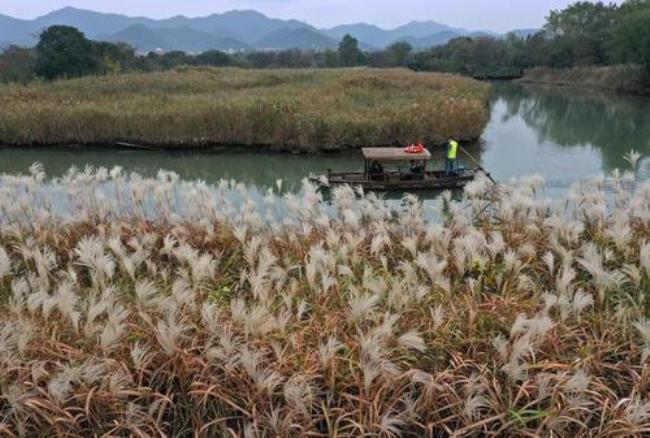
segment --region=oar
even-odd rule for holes
[[[480,164],[474,157],[459,144],[458,146],[460,150],[468,156],[472,162],[476,165],[478,169],[485,173],[486,176],[490,179],[493,184],[498,185],[497,183],[491,176]]]

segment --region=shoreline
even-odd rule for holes
[[[650,84],[646,84],[643,78],[643,74],[639,68],[632,66],[618,66],[592,67],[576,67],[569,69],[557,69],[545,67],[538,67],[527,70],[521,78],[512,80],[512,82],[521,84],[544,85],[569,88],[573,87],[582,89],[604,91],[622,95],[650,96]]]
[[[29,149],[33,150],[54,149],[87,150],[101,150],[147,152],[177,154],[209,154],[232,153],[267,153],[297,155],[329,155],[349,153],[359,151],[364,147],[402,147],[407,146],[395,144],[358,146],[357,145],[315,149],[282,147],[265,145],[217,144],[195,145],[191,146],[179,144],[167,145],[142,143],[137,144],[122,142],[114,143],[94,143],[82,144],[74,143],[68,144],[64,143],[42,144],[10,144],[6,143],[0,144],[0,149]],[[465,146],[483,145],[483,140],[479,137],[478,139],[460,140],[461,144]],[[425,142],[427,149],[443,147],[444,142]]]

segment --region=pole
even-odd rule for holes
[[[479,170],[483,171],[493,184],[497,185],[496,181],[492,178],[490,174],[486,171],[474,157],[459,144],[458,146],[461,151],[470,158],[471,161],[476,165]]]

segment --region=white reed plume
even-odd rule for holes
[[[121,338],[124,335],[126,328],[125,320],[130,316],[128,310],[119,304],[114,304],[107,310],[107,322],[100,336],[100,344],[102,348],[107,349],[112,347],[119,342]]]
[[[11,265],[11,261],[4,248],[0,245],[0,281],[2,281],[6,276],[10,274],[12,266]]]
[[[579,317],[582,312],[587,308],[594,305],[594,301],[592,295],[589,294],[579,289],[574,295],[572,304],[572,308],[575,315]]]
[[[633,235],[632,230],[627,221],[627,218],[618,215],[617,217],[606,230],[606,235],[612,239],[616,247],[619,251],[624,252],[628,250],[628,242],[632,239]]]
[[[34,334],[34,327],[26,320],[20,320],[14,321],[8,321],[0,323],[0,367],[4,369],[21,366],[24,360],[23,354],[25,351]]]
[[[635,425],[641,426],[647,423],[650,419],[650,401],[644,401],[637,399],[625,399],[620,402],[627,402],[625,410],[625,419],[631,423]]]
[[[109,255],[105,253],[104,243],[99,238],[84,236],[77,245],[74,251],[78,259],[79,264],[90,269],[93,282],[96,286],[104,286],[107,280],[111,279],[114,273],[115,265],[113,260]]]
[[[420,334],[416,331],[412,330],[403,334],[397,339],[397,343],[400,347],[404,348],[413,349],[422,352],[426,351],[427,347],[423,339]]]
[[[159,308],[162,302],[162,297],[156,285],[153,281],[144,279],[146,280],[140,280],[136,283],[135,288],[136,305],[139,311],[144,314],[151,310]]]
[[[389,313],[391,312],[387,312],[383,315],[383,319],[382,323],[374,327],[370,332],[371,335],[375,336],[383,341],[393,338],[396,326],[401,316],[394,314]]]
[[[508,341],[503,335],[499,334],[492,340],[492,344],[495,349],[499,354],[502,360],[507,360],[508,354]]]
[[[532,352],[534,347],[541,342],[549,330],[555,326],[552,321],[547,315],[541,315],[531,318],[527,318],[525,314],[520,314],[513,324],[510,332],[511,344],[511,350],[509,359],[503,369],[513,381],[519,381],[525,378],[527,370],[526,356]],[[499,337],[494,341],[494,345],[501,354],[505,354],[505,346]]]
[[[78,365],[73,366],[66,364],[59,365],[59,371],[50,380],[47,385],[48,391],[54,400],[61,405],[65,403],[69,398],[73,390],[73,384],[92,384],[100,380],[105,374],[107,370],[105,364],[98,362],[89,361]]]
[[[29,171],[33,179],[38,183],[42,183],[46,178],[46,173],[45,173],[43,164],[39,162],[35,162],[29,167]]]
[[[416,265],[420,268],[425,271],[428,276],[431,283],[435,285],[438,280],[440,280],[443,275],[444,270],[447,268],[447,260],[438,258],[432,254],[419,253],[416,259]],[[464,260],[464,252],[462,256]]]
[[[215,333],[219,328],[221,323],[219,307],[215,303],[207,302],[207,301],[202,304],[200,312],[201,316],[201,320],[206,327],[210,333]]]
[[[528,319],[525,314],[519,314],[512,326],[510,333],[511,338],[514,338],[521,334],[525,334],[531,337],[532,340],[541,339],[550,330],[554,327],[554,324],[548,316],[543,315]]]
[[[639,262],[641,267],[645,273],[646,276],[650,278],[650,243],[646,241],[641,243],[639,250]]]
[[[546,266],[550,276],[552,277],[554,276],[555,266],[555,258],[553,253],[549,251],[545,253],[542,259]]]
[[[622,157],[630,164],[630,165],[633,170],[636,170],[638,162],[642,155],[637,151],[633,149],[632,149]]]
[[[489,402],[484,396],[480,395],[475,395],[465,399],[463,410],[464,415],[471,421],[476,421],[480,416],[481,411],[489,407]]]
[[[642,278],[643,276],[641,270],[636,265],[627,263],[623,265],[621,270],[623,274],[627,277],[628,280],[635,288],[640,289]]]
[[[336,336],[330,336],[326,343],[319,345],[318,353],[321,364],[323,367],[327,367],[340,351],[344,350],[345,346],[337,340]]]
[[[591,381],[591,377],[583,370],[579,368],[570,379],[568,379],[565,385],[565,392],[568,396],[567,399],[568,403],[571,408],[578,408],[583,407],[586,403],[585,394]]]
[[[405,236],[402,240],[401,244],[404,248],[408,250],[409,254],[414,258],[417,257],[418,247],[418,238],[414,235],[410,235],[412,236]]]
[[[352,320],[358,325],[365,321],[369,315],[373,312],[379,301],[379,296],[374,294],[364,294],[360,293],[356,290],[353,290],[349,299],[348,300],[349,307]]]
[[[446,312],[441,303],[434,308],[430,310],[431,317],[433,324],[433,330],[439,330],[445,322],[445,316]]]
[[[531,353],[533,347],[529,337],[523,336],[513,342],[508,362],[502,367],[503,371],[514,381],[520,381],[526,378],[527,372],[527,364],[525,361],[526,356]]]
[[[285,382],[283,391],[285,399],[290,407],[306,418],[309,414],[309,409],[314,399],[315,391],[309,383],[309,377],[302,373],[297,373],[292,376]]]
[[[592,282],[598,291],[599,303],[604,302],[605,293],[618,288],[622,285],[624,278],[622,273],[617,271],[608,271],[604,268],[602,258],[593,242],[587,242],[583,248],[583,257],[578,259],[579,264],[592,276]]]
[[[78,331],[81,314],[78,310],[78,295],[74,289],[74,284],[68,281],[59,284],[59,285],[53,298],[60,313],[69,319],[75,329]]]
[[[399,437],[403,436],[403,432],[407,425],[403,418],[401,414],[387,413],[381,417],[381,421],[379,425],[380,436],[395,437]]]
[[[145,368],[153,356],[150,352],[150,348],[142,342],[136,342],[131,348],[130,352],[130,356],[133,363],[136,369],[140,370]]]
[[[239,361],[246,371],[253,382],[258,392],[265,392],[269,394],[273,394],[277,388],[281,385],[284,379],[279,373],[273,370],[261,368],[259,353],[255,352],[244,347],[241,351]]]
[[[511,250],[507,250],[503,256],[505,271],[509,273],[517,273],[521,267],[522,263],[519,256],[516,252]]]
[[[572,268],[564,265],[557,278],[556,283],[556,288],[560,295],[570,296],[573,291],[573,287],[572,283],[576,276],[576,271]]]
[[[107,311],[108,307],[112,302],[104,295],[94,294],[96,295],[90,297],[87,303],[86,316],[83,329],[84,335],[88,338],[93,338],[101,328],[101,324],[96,321],[100,316]]]
[[[377,257],[380,251],[385,247],[390,247],[390,239],[387,235],[383,234],[378,234],[372,239],[371,244],[370,251],[373,256]]]
[[[191,326],[187,325],[173,310],[167,312],[164,319],[158,321],[155,331],[156,339],[167,355],[171,356],[175,351],[183,337],[185,332],[189,330]]]

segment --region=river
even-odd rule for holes
[[[562,192],[574,182],[586,177],[629,167],[622,157],[632,148],[650,157],[650,99],[631,96],[618,96],[590,91],[556,87],[543,87],[495,82],[491,105],[491,118],[479,145],[467,146],[469,150],[496,179],[502,181],[537,173],[545,177],[550,195]],[[160,168],[176,171],[183,179],[201,179],[211,183],[223,178],[256,185],[261,188],[273,186],[277,179],[283,179],[286,186],[298,188],[301,180],[310,173],[324,173],[327,169],[350,170],[364,167],[357,152],[314,155],[297,155],[239,151],[233,152],[187,153],[65,147],[61,148],[0,148],[0,172],[25,172],[34,161],[42,162],[49,176],[60,176],[72,165],[82,168],[86,165],[112,167],[116,165],[149,176],[155,175]],[[650,178],[650,160],[642,159],[638,171],[639,180]],[[435,166],[442,166],[443,150],[434,150]],[[461,155],[461,162],[468,166],[472,163]]]

